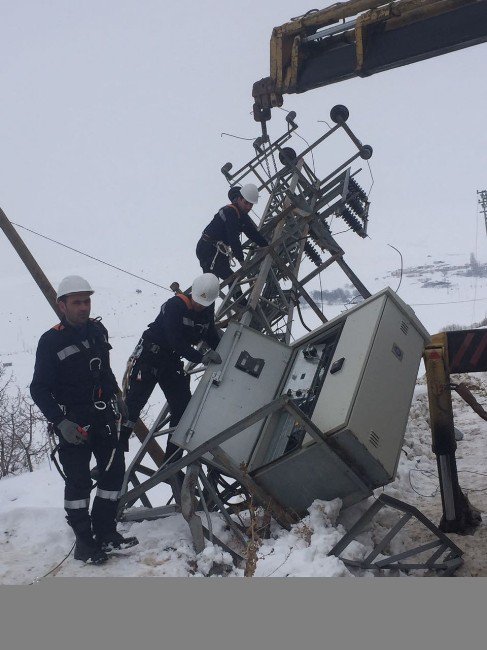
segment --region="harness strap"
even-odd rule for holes
[[[225,207],[230,207],[234,209],[237,213],[237,216],[240,217],[240,212],[236,206],[232,203]]]
[[[185,294],[181,293],[176,294],[176,296],[182,300],[185,304],[188,309],[191,309],[191,298]]]
[[[89,352],[75,328],[71,328],[73,336],[77,342],[80,354],[88,361],[89,369],[92,376],[93,383],[92,398],[93,404],[96,410],[105,410],[108,404],[102,398],[102,385],[101,362],[101,358],[97,356],[93,356],[96,352],[96,347],[97,339],[101,339],[101,334],[96,329],[95,320],[88,322],[87,331],[87,339],[90,346]],[[92,328],[91,338],[89,330],[90,324],[92,324]],[[63,329],[64,327],[61,323]]]

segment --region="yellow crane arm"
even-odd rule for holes
[[[284,94],[302,92],[357,76],[362,77],[487,41],[487,0],[357,0],[349,0],[321,10],[313,10],[273,29],[270,44],[270,74],[253,85],[254,117],[258,122],[270,119],[270,107],[282,106]]]

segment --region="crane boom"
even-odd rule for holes
[[[363,77],[487,41],[487,0],[349,0],[318,11],[314,10],[273,29],[270,44],[270,75],[253,84],[254,119],[262,122],[270,119],[270,107],[282,106],[284,94],[302,92],[357,76]]]

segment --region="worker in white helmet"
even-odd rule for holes
[[[259,197],[258,189],[254,184],[250,183],[241,187],[237,186],[231,187],[227,195],[232,203],[221,208],[205,228],[200,239],[197,244],[196,253],[203,271],[213,273],[221,279],[227,279],[232,273],[231,264],[232,258],[236,258],[242,265],[244,256],[240,239],[242,232],[259,247],[266,247],[268,243],[264,236],[260,233],[248,213],[258,201]]]
[[[114,548],[125,548],[138,543],[135,537],[125,538],[116,531],[116,516],[119,492],[122,486],[125,471],[124,454],[118,440],[117,421],[121,412],[126,411],[116,379],[110,367],[108,333],[99,319],[90,319],[91,297],[94,292],[87,280],[79,276],[73,275],[64,278],[59,285],[56,302],[62,315],[61,322],[42,335],[37,348],[34,374],[30,389],[33,400],[50,423],[59,437],[58,451],[65,477],[65,498],[64,505],[68,521],[76,536],[74,558],[99,565],[108,559],[107,552]],[[89,509],[91,488],[90,460],[93,453],[99,469],[99,477],[91,515]]]
[[[214,274],[205,273],[195,279],[192,285],[191,294],[178,293],[163,304],[158,315],[143,334],[128,362],[125,398],[129,416],[122,423],[121,438],[127,442],[136,423],[156,384],[160,386],[168,402],[170,413],[170,426],[175,428],[191,398],[190,377],[184,370],[182,358],[197,364],[221,363],[220,355],[216,351],[220,338],[214,324],[214,304],[219,292],[219,280]],[[170,441],[169,436],[165,454],[170,456],[179,449]],[[211,348],[205,354],[193,347],[203,341]]]

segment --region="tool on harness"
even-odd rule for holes
[[[214,257],[210,266],[210,271],[213,271],[216,259],[218,254],[222,254],[229,258],[229,263],[231,267],[235,267],[236,263],[234,257],[231,247],[224,242],[220,240],[215,240],[210,237],[204,232],[202,234],[202,239],[212,244],[216,248],[216,252]],[[222,221],[227,221],[222,207],[218,213]],[[236,212],[238,217],[240,217],[240,213],[237,207],[232,203],[228,207],[233,208]]]
[[[229,258],[229,263],[231,267],[235,267],[236,263],[230,246],[229,246],[222,241],[218,241],[214,243],[215,249],[216,247],[216,252],[210,265],[210,271],[213,271],[216,260],[219,254],[222,254]]]
[[[93,384],[92,398],[95,409],[102,411],[106,409],[107,405],[105,401],[101,399],[103,392],[101,384],[101,357],[92,357],[89,362],[89,367],[93,377],[94,385]]]
[[[136,346],[132,354],[128,360],[122,384],[122,394],[124,399],[130,387],[130,382],[132,373],[137,362],[142,355],[143,351],[148,352],[156,356],[159,355],[161,351],[161,347],[157,344],[147,340],[141,337]],[[140,368],[135,378],[135,381],[142,381],[142,371]],[[157,368],[152,367],[151,371],[154,376],[157,376]]]
[[[133,352],[129,358],[127,364],[122,383],[122,395],[125,399],[130,383],[130,377],[133,369],[138,359],[141,355],[143,350],[144,339],[140,338]]]

